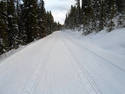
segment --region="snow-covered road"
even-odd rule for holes
[[[0,94],[125,94],[125,54],[115,54],[115,52],[111,52],[98,46],[93,44],[90,42],[84,40],[84,41],[78,37],[73,34],[75,33],[65,32],[56,32],[51,35],[43,39],[31,44],[20,51],[9,57],[1,62],[0,67]]]

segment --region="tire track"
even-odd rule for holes
[[[80,47],[78,46],[77,47],[81,48],[80,47],[82,47],[87,50],[88,52],[90,52],[91,54],[95,55],[96,57],[101,58],[102,60],[106,61],[106,63],[112,65],[114,67],[120,70],[120,71],[125,72],[125,69],[121,68],[121,67],[115,64],[114,64],[112,62],[104,57],[104,56],[101,56],[97,54],[97,53],[84,46],[82,44],[78,43],[75,40],[73,41],[72,38],[70,36],[68,36],[65,34],[65,36],[67,36],[68,39],[66,39],[71,41],[71,43],[73,43],[81,46]],[[69,37],[70,37],[70,38]],[[76,46],[76,45],[75,45]]]
[[[44,71],[44,76],[43,79],[40,80],[39,83],[37,84],[37,87],[34,89],[34,92],[32,94],[35,94],[36,92],[35,92],[35,89],[37,89],[38,87],[40,87],[41,84],[42,84],[42,81],[44,81],[45,80],[45,82],[47,82],[48,83],[50,81],[50,82],[54,82],[55,79],[52,79],[53,78],[52,75],[50,76],[47,67],[48,64],[52,62],[49,62],[50,59],[49,59],[52,53],[53,49],[55,48],[55,46],[57,46],[57,42],[58,42],[58,40],[56,40],[56,37],[54,42],[51,42],[54,45],[50,46],[51,47],[51,51],[49,51],[49,55],[48,58],[46,58],[47,60],[44,61],[44,62],[47,62],[46,66],[44,66],[44,70],[43,71]],[[52,86],[51,84],[48,86],[48,88],[45,89],[42,89],[42,87],[41,87],[41,91],[43,91],[44,92],[44,94],[50,94],[49,92],[51,91],[48,90],[48,88],[51,88]],[[50,80],[50,77],[52,77]],[[50,77],[47,76],[49,75]],[[52,94],[52,91],[51,94]],[[45,72],[47,72],[45,73]],[[53,43],[54,43],[54,44]]]
[[[51,42],[51,44],[47,45],[51,47],[51,49],[48,49],[47,53],[46,51],[46,56],[49,56],[45,58],[43,58],[43,59],[40,64],[39,62],[38,64],[35,71],[32,76],[30,80],[26,83],[21,93],[22,94],[33,94],[34,90],[36,89],[38,84],[40,81],[39,77],[41,76],[44,71],[46,66],[47,66],[47,64],[46,60],[47,62],[50,55],[50,53],[53,48],[54,44],[52,43],[56,43],[55,42],[55,38],[51,39],[51,41],[54,41],[54,42]],[[44,47],[46,47],[46,45],[50,42],[50,39],[48,39],[46,43],[45,42]],[[41,71],[42,68],[43,71]]]
[[[69,48],[68,43],[64,42],[67,41],[68,39],[66,39],[65,40],[62,38],[62,41],[64,43],[66,49],[66,48],[70,55],[74,60],[76,63],[74,64],[79,67],[78,67],[82,73],[85,73],[83,74],[84,75],[86,76],[86,79],[87,79],[88,83],[90,84],[91,88],[94,90],[95,94],[102,94],[102,92],[98,88],[92,76],[90,74],[85,66],[82,65],[83,67],[81,67],[81,64],[78,59],[76,58],[76,56],[74,56],[74,54],[71,49]],[[80,78],[82,82],[82,78]],[[79,75],[82,75],[79,73]],[[89,91],[88,94],[90,94]],[[83,69],[85,70],[83,71]],[[84,68],[83,68],[84,67]],[[77,70],[78,71],[78,70]],[[81,77],[81,76],[80,76]],[[84,84],[83,84],[84,85]]]
[[[82,86],[85,86],[84,82],[82,81],[82,78],[80,73],[81,72],[81,69],[79,73],[78,70],[76,69],[75,64],[73,64],[74,62],[72,63],[72,61],[71,61],[71,64],[73,68],[75,68],[76,72],[77,72],[78,77],[80,80],[79,80],[81,82]],[[63,45],[67,52],[70,58],[71,57],[74,61],[77,62],[77,60],[73,57],[72,54],[69,52],[69,49],[66,46],[63,40],[60,40],[63,43]],[[86,90],[86,88],[83,87],[84,90],[87,92],[87,94],[90,94],[88,90]],[[77,66],[78,67],[78,66]],[[88,89],[88,88],[87,89]]]

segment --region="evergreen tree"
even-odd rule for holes
[[[52,12],[47,12],[47,19],[48,27],[47,34],[51,34],[52,32],[52,24],[54,23],[54,19],[51,13]]]
[[[78,16],[78,12],[77,14],[78,10],[76,6],[71,6],[71,11],[70,9],[69,15],[68,13],[66,17],[65,24],[66,28],[70,28],[75,29],[73,28],[78,27],[79,23],[78,25],[78,18],[79,20]]]
[[[45,1],[41,0],[40,1],[38,8],[38,22],[40,34],[40,37],[42,37],[46,36],[46,12],[44,6],[44,2]]]
[[[82,24],[82,19],[81,21],[82,17],[82,11],[80,5],[80,0],[76,0],[77,12],[77,21],[78,25]]]
[[[117,12],[116,0],[111,0],[107,3],[110,3],[107,5],[109,5],[108,9],[109,8],[108,21],[109,19],[108,24],[108,30],[109,32],[112,31],[115,25],[113,21],[113,18],[116,16]]]
[[[83,26],[84,34],[86,35],[92,32],[93,26],[92,28],[93,24],[93,21],[94,13],[91,0],[83,0],[82,2],[83,6],[82,4],[83,18]]]
[[[33,41],[35,38],[36,40],[39,35],[40,34],[38,26],[38,19],[37,21],[38,16],[37,9],[38,9],[37,4],[37,0],[23,0],[24,4],[23,16],[25,29],[27,37],[27,43],[29,43]]]
[[[0,1],[0,55],[5,52],[6,52],[6,50],[8,47],[8,36],[7,27],[8,29],[7,22],[7,3],[3,1]]]
[[[26,36],[24,27],[23,18],[23,14],[22,16],[23,10],[22,12],[23,5],[19,3],[20,1],[21,0],[16,0],[15,5],[16,3],[16,11],[17,19],[18,31],[18,35],[17,42],[18,40],[18,45],[23,45],[27,43],[25,43],[26,39]]]
[[[7,21],[8,25],[7,23],[8,27],[8,31],[7,29],[8,35],[9,45],[10,49],[15,48],[17,48],[17,41],[16,41],[18,34],[18,30],[17,21],[15,9],[14,0],[7,0],[7,19],[8,23]]]

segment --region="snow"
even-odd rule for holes
[[[18,52],[24,48],[26,46],[21,46],[17,49],[13,49],[8,52],[5,53],[0,56],[0,62],[1,62],[5,59],[14,54],[17,52]]]
[[[96,34],[94,33],[87,36],[83,36],[77,32],[73,32],[70,30],[60,31],[56,32],[45,38],[35,42],[31,44],[19,51],[5,59],[1,62],[0,67],[0,94],[125,94],[125,29],[118,29],[108,33],[105,31]]]
[[[13,18],[13,15],[9,15],[8,17]]]

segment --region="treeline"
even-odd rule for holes
[[[77,27],[78,28],[79,28],[83,29],[83,33],[86,35],[92,32],[98,32],[106,28],[109,32],[113,30],[114,28],[121,27],[125,27],[125,14],[124,16],[125,10],[125,1],[123,0],[76,0],[76,4],[75,6],[71,6],[71,10],[69,12],[66,16],[65,23],[65,27],[67,28],[71,28],[73,29]]]
[[[52,16],[51,12],[46,11],[44,5],[44,1],[42,0],[23,0],[0,0],[0,54],[2,54],[12,49],[16,49],[17,48],[21,45],[25,45],[32,42],[32,41],[37,40],[46,36],[54,31],[55,31],[61,28],[61,24],[54,22],[53,16]]]

